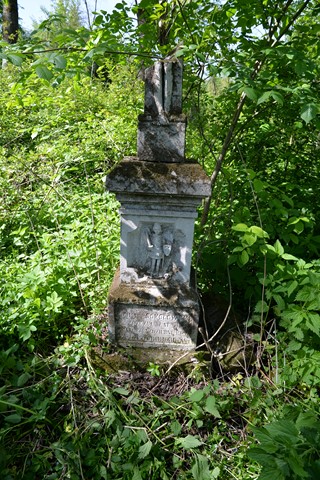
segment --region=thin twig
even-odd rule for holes
[[[90,31],[92,27],[90,17],[90,12],[88,6],[87,0],[84,0],[85,5],[86,9],[88,24]]]
[[[21,54],[26,55],[38,54],[57,51],[76,52],[86,52],[91,51],[83,48],[69,47],[57,47],[48,49],[38,50],[22,51]],[[145,53],[137,52],[124,51],[114,50],[105,50],[103,54],[110,54],[132,56],[150,58],[162,59],[163,57],[159,55],[149,52]]]

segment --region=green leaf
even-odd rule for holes
[[[287,225],[288,224],[289,225],[293,225],[299,222],[300,218],[295,217],[291,217],[288,221]]]
[[[282,443],[283,439],[288,439],[294,444],[298,442],[298,435],[299,433],[295,425],[291,420],[283,419],[265,426],[265,428],[273,439],[278,440]]]
[[[266,467],[270,466],[273,462],[272,454],[270,453],[271,454],[266,453],[263,447],[252,447],[248,452],[248,457],[252,459],[259,463],[263,466],[267,466]]]
[[[262,96],[258,99],[257,103],[258,105],[267,101],[268,101],[271,95],[271,91],[266,91],[268,92],[264,92]]]
[[[281,295],[280,295],[273,293],[272,296],[276,302],[278,307],[281,309],[279,310],[284,310],[286,306],[286,304],[284,300]]]
[[[237,224],[233,226],[232,225],[232,230],[237,231],[243,232],[247,232],[249,229],[249,228],[246,224],[240,223],[238,224]]]
[[[315,290],[312,286],[308,285],[306,285],[300,289],[297,294],[295,298],[296,301],[308,302],[312,301],[315,297],[315,294],[317,294],[317,290]]]
[[[207,457],[203,455],[198,454],[197,453],[195,462],[191,470],[194,480],[211,480],[212,477],[209,468],[208,459]]]
[[[264,190],[265,188],[265,183],[258,179],[254,179],[253,182],[253,186],[256,193],[258,193]]]
[[[143,479],[140,472],[139,468],[135,466],[133,470],[132,479],[133,480],[143,480]]]
[[[257,101],[257,92],[251,87],[244,86],[243,91],[247,96],[249,98],[254,101]]]
[[[37,330],[36,326],[31,324],[32,325],[18,325],[18,329],[20,338],[24,341],[28,340],[31,336],[31,334],[32,332]]]
[[[238,259],[240,265],[243,266],[249,261],[249,256],[246,250],[243,250],[240,255]]]
[[[226,11],[226,15],[228,18],[232,18],[235,14],[236,16],[237,10],[236,8],[230,8]]]
[[[217,479],[219,477],[220,473],[220,469],[219,467],[215,467],[211,473],[212,477],[210,478]]]
[[[31,375],[27,372],[25,372],[19,376],[17,382],[17,386],[20,387],[26,384],[27,382],[31,377]]]
[[[138,458],[140,459],[144,459],[149,454],[152,447],[152,443],[149,439],[145,444],[139,447],[139,451]]]
[[[258,480],[286,480],[286,476],[276,467],[275,468],[269,467],[264,467],[258,478]]]
[[[194,436],[190,435],[188,435],[185,437],[177,438],[176,443],[187,450],[199,447],[200,446],[204,443]]]
[[[17,424],[21,422],[22,417],[18,413],[14,413],[14,414],[9,415],[5,417],[5,421],[12,424]]]
[[[17,66],[21,66],[25,57],[21,54],[16,54],[18,53],[12,54],[14,53],[10,53],[6,55],[8,59],[13,65]]]
[[[36,67],[35,71],[39,78],[49,81],[53,78],[53,75],[51,71],[45,66],[40,66],[40,65]]]
[[[58,54],[53,57],[53,61],[55,66],[60,69],[65,69],[67,65],[67,61],[65,57],[59,54]]]
[[[204,391],[201,389],[200,390],[196,390],[189,393],[189,397],[190,401],[194,402],[198,402],[201,401],[204,395]]]
[[[274,90],[272,90],[270,91],[264,92],[262,96],[259,98],[257,103],[258,105],[267,101],[271,98],[273,98],[276,102],[281,104],[282,106],[284,102],[284,100],[283,95],[278,92]]]
[[[298,258],[290,254],[284,253],[281,255],[281,259],[282,257],[285,261],[286,260],[290,261],[288,260],[297,261],[298,259]]]
[[[266,302],[261,300],[259,301],[258,301],[255,307],[255,313],[266,313],[268,310],[268,306]]]
[[[38,297],[34,299],[33,302],[39,309],[41,306],[41,299]]]
[[[274,91],[271,92],[271,97],[278,103],[282,105],[283,105],[284,101],[284,99],[283,95],[278,92]]]
[[[313,411],[307,411],[305,412],[300,412],[297,419],[295,423],[297,427],[300,431],[304,428],[311,428],[317,425],[317,417]]]
[[[298,282],[295,280],[293,280],[288,287],[287,292],[288,292],[288,296],[290,296],[297,287],[298,286]]]
[[[254,226],[250,227],[250,232],[254,233],[257,237],[262,238],[267,238],[269,237],[268,233],[264,231],[261,227],[257,226]]]
[[[301,108],[300,115],[301,117],[307,124],[314,119],[319,112],[319,107],[314,103],[310,103],[303,105],[303,107]]]
[[[215,417],[217,418],[221,418],[221,416],[217,408],[216,404],[216,400],[214,396],[209,396],[206,400],[205,406],[204,409]]]
[[[274,248],[276,253],[281,256],[284,254],[284,249],[281,244],[279,240],[276,240],[275,245],[274,243]]]
[[[274,246],[273,246],[269,244],[264,244],[266,245],[262,245],[261,244],[260,249],[263,254],[270,253],[273,257],[276,252]]]
[[[278,448],[278,446],[270,436],[269,434],[264,427],[259,427],[261,428],[254,428],[253,430],[255,435],[257,439],[260,443],[260,447],[253,447],[252,449],[264,454],[264,453],[268,453],[272,454],[276,452]]]
[[[117,393],[124,396],[128,396],[130,392],[126,389],[122,387],[118,387],[112,390],[114,391],[112,392]]]
[[[242,245],[246,247],[247,246],[252,246],[257,240],[257,236],[253,234],[249,233],[248,233],[244,235],[241,240]]]
[[[319,314],[310,312],[309,313],[308,311],[307,316],[306,326],[317,335],[320,336],[320,318]]]
[[[304,461],[303,459],[296,455],[288,455],[287,460],[287,462],[291,469],[295,474],[298,478],[306,478],[310,479],[310,477],[307,472],[303,469],[303,465]]]
[[[172,433],[176,436],[178,436],[181,432],[182,428],[180,423],[176,420],[171,423],[171,428],[170,426]]]

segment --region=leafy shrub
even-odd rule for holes
[[[320,432],[320,423],[319,419],[315,413],[311,411],[303,412],[295,408],[295,414],[269,424],[263,427],[253,429],[256,437],[259,442],[259,447],[251,447],[248,454],[250,458],[260,463],[263,468],[258,480],[286,480],[315,479],[319,477],[320,469],[320,452],[319,448]]]

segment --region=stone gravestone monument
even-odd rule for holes
[[[191,351],[196,347],[199,316],[198,297],[191,280],[191,260],[196,210],[202,199],[210,194],[210,181],[199,164],[185,160],[185,142],[186,120],[182,112],[182,64],[180,60],[166,60],[157,62],[145,72],[145,103],[144,114],[140,115],[138,129],[138,157],[125,157],[107,177],[106,187],[115,194],[120,203],[121,228],[120,269],[116,274],[109,295],[109,335],[112,342],[120,346],[171,351]]]

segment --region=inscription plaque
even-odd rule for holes
[[[188,349],[196,346],[197,330],[196,312],[190,309],[179,312],[175,309],[165,308],[159,308],[155,309],[148,306],[118,305],[116,311],[117,321],[115,333],[115,339],[117,343],[124,346],[129,345],[137,347],[162,347],[181,350]]]

